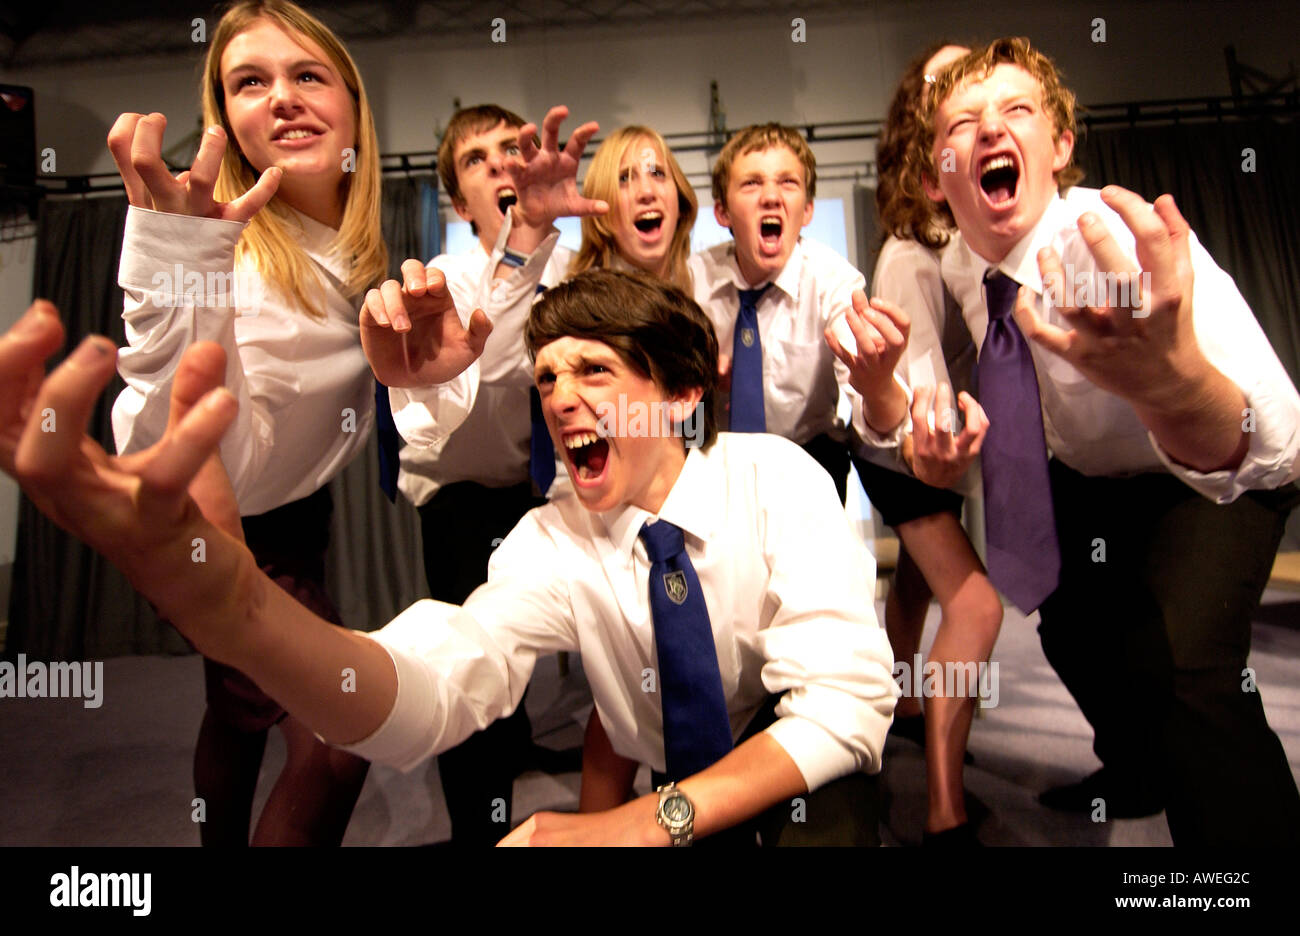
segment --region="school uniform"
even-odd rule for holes
[[[112,421],[118,452],[127,455],[159,441],[167,425],[172,379],[184,349],[198,340],[221,343],[228,356],[224,384],[239,401],[238,415],[221,442],[220,455],[238,502],[247,543],[262,571],[317,614],[338,625],[343,623],[325,589],[324,562],[332,505],[327,485],[364,447],[374,419],[373,378],[360,344],[356,301],[342,293],[349,264],[330,248],[336,231],[290,208],[286,221],[319,279],[319,317],[312,316],[278,291],[246,259],[236,262],[235,249],[245,224],[130,207],[126,221],[118,279],[125,295],[124,317],[128,346],[118,353],[118,370],[127,385],[114,403]],[[283,709],[238,670],[204,660],[208,705],[225,723],[245,732],[264,731],[285,715]]]
[[[1300,799],[1283,749],[1266,721],[1259,691],[1244,689],[1250,641],[1250,620],[1268,576],[1287,514],[1298,499],[1292,482],[1300,471],[1300,398],[1232,280],[1191,235],[1195,336],[1207,359],[1242,390],[1248,406],[1249,450],[1239,467],[1203,473],[1178,464],[1163,450],[1126,401],[1098,387],[1065,360],[1032,342],[1029,346],[1038,388],[1060,562],[1059,586],[1042,602],[1040,632],[1045,653],[1096,730],[1096,753],[1123,784],[1148,788],[1163,797],[1175,844],[1294,842],[1300,835]],[[1056,308],[1045,308],[1036,254],[1050,245],[1063,260],[1072,292],[1098,271],[1076,222],[1085,210],[1100,216],[1123,251],[1136,263],[1135,238],[1096,190],[1075,188],[1052,202],[1038,222],[998,265],[990,265],[959,239],[942,260],[943,278],[962,308],[976,346],[983,347],[990,321],[983,281],[991,267],[1034,293],[1040,316],[1058,327],[1071,327]]]
[[[908,387],[937,388],[941,372],[951,383],[954,405],[959,391],[971,390],[974,349],[960,309],[944,285],[940,271],[941,252],[913,240],[890,236],[881,247],[873,276],[871,296],[891,302],[907,313],[910,324],[909,341],[896,369]],[[969,479],[964,479],[959,491],[936,488],[917,480],[901,457],[898,446],[858,445],[852,448],[852,462],[872,504],[886,525],[895,527],[913,520],[943,512],[960,514]],[[859,397],[855,393],[853,420],[857,439],[868,435]]]
[[[478,242],[466,254],[437,256],[428,264],[442,271],[464,324],[475,308],[483,308],[493,325],[482,354],[473,364],[464,395],[430,388],[389,388],[396,428],[411,443],[401,449],[398,488],[419,510],[427,581],[432,598],[459,605],[486,579],[490,554],[527,512],[545,501],[529,474],[535,425],[532,415],[533,371],[522,337],[538,283],[553,284],[563,277],[572,254],[556,245],[558,232],[551,235],[510,277],[494,278],[512,225],[508,216],[491,253]],[[462,844],[494,844],[507,832],[512,785],[532,744],[531,724],[523,708],[438,759],[454,840]],[[423,435],[421,426],[448,425],[451,418],[460,425],[450,435]],[[505,815],[492,804],[499,799],[506,803]],[[549,435],[544,436],[544,450],[550,451]]]
[[[838,321],[841,326],[853,292],[864,288],[865,280],[860,272],[829,248],[801,236],[784,267],[756,301],[757,335],[762,354],[763,408],[767,432],[787,438],[804,447],[830,474],[843,501],[849,464],[847,448],[850,405],[847,368],[832,354],[824,338],[824,330]],[[722,353],[732,357],[742,293],[753,288],[740,273],[733,242],[727,242],[693,255],[688,263],[694,286],[694,299],[712,320]],[[728,425],[728,415],[723,413],[720,424]]]
[[[398,674],[398,697],[386,721],[372,736],[348,748],[355,753],[409,770],[516,707],[538,655],[562,650],[580,652],[602,723],[616,752],[663,772],[666,766],[662,705],[653,680],[659,665],[652,614],[650,560],[640,533],[647,521],[662,520],[679,526],[705,598],[732,738],[739,738],[771,694],[781,696],[768,732],[794,760],[811,790],[855,772],[877,773],[896,694],[889,645],[873,614],[874,562],[854,536],[823,474],[801,450],[784,440],[764,435],[724,434],[707,450],[693,449],[657,516],[630,504],[596,515],[569,492],[530,512],[493,555],[488,581],[460,607],[429,601],[417,603],[372,637],[389,650]]]

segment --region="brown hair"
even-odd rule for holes
[[[651,379],[670,396],[700,389],[704,434],[701,448],[707,448],[716,438],[718,432],[714,410],[718,368],[718,342],[710,319],[686,293],[670,283],[643,272],[623,272],[604,269],[589,269],[547,291],[531,310],[524,337],[531,359],[550,342],[567,336],[602,342],[615,350],[624,361],[644,378]]]
[[[309,39],[323,50],[353,98],[356,131],[354,172],[344,172],[340,187],[345,209],[334,246],[338,254],[351,259],[350,270],[342,291],[353,299],[385,277],[388,259],[380,222],[381,174],[378,145],[373,116],[358,69],[340,40],[320,21],[289,0],[241,0],[227,9],[216,28],[206,57],[200,91],[205,125],[222,125],[229,140],[215,184],[215,197],[227,201],[243,195],[256,183],[259,174],[241,151],[226,114],[220,61],[229,42],[259,20],[269,20],[290,35]],[[320,317],[320,280],[310,260],[290,231],[293,220],[288,207],[275,197],[249,221],[237,245],[237,257],[250,257],[256,268],[288,299],[315,317]]]
[[[875,201],[884,234],[903,239],[913,239],[932,249],[938,249],[947,243],[950,234],[935,222],[935,204],[926,196],[916,162],[907,158],[912,142],[921,132],[921,106],[928,77],[924,72],[925,66],[940,50],[957,44],[946,38],[930,45],[908,64],[899,82],[878,138],[875,157],[877,177]]]
[[[660,152],[677,191],[679,216],[675,233],[667,254],[667,279],[682,289],[690,290],[692,286],[686,262],[691,252],[690,237],[698,211],[698,203],[693,189],[661,134],[648,127],[633,125],[618,129],[602,142],[584,179],[583,194],[586,198],[603,200],[611,206],[607,215],[582,217],[582,245],[570,265],[570,274],[594,268],[608,268],[619,251],[613,230],[618,220],[619,167],[628,150],[640,139],[650,140]]]
[[[805,138],[794,128],[774,123],[752,125],[735,133],[724,146],[715,163],[712,172],[712,194],[714,201],[726,208],[726,193],[729,185],[732,167],[736,159],[751,152],[783,146],[792,151],[799,159],[805,169],[806,195],[810,202],[815,196],[816,172],[816,160]]]
[[[940,74],[923,102],[921,131],[914,142],[913,160],[930,180],[937,180],[938,174],[932,152],[935,138],[934,119],[940,105],[959,87],[973,78],[987,78],[999,64],[1012,64],[1021,68],[1037,81],[1042,91],[1042,107],[1052,119],[1056,141],[1067,131],[1076,136],[1076,97],[1063,83],[1061,75],[1049,57],[1033,48],[1026,37],[1005,37],[979,48],[953,63]],[[1070,162],[1054,176],[1061,193],[1084,178],[1083,170],[1073,164],[1073,152]],[[948,204],[938,204],[935,209],[953,226],[955,222]]]
[[[486,132],[503,123],[509,127],[522,128],[527,122],[518,114],[494,104],[485,104],[461,109],[455,112],[442,135],[438,150],[437,161],[438,172],[444,190],[454,202],[461,199],[455,161],[455,149],[467,137]]]

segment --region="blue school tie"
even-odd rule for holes
[[[640,532],[651,564],[649,587],[658,669],[658,682],[663,718],[666,776],[673,781],[680,781],[712,765],[734,748],[713,636],[702,589],[686,550],[681,528],[662,520],[644,524]]]
[[[757,303],[771,283],[757,289],[739,290],[740,308],[735,327],[733,342],[729,430],[736,432],[766,432],[763,384],[763,359],[757,319]]]
[[[1038,382],[1030,350],[1011,313],[1020,284],[1000,272],[990,270],[984,277],[989,317],[988,328],[978,360],[979,388],[990,426],[981,453],[984,491],[988,567],[990,580],[1027,615],[1038,607],[1058,586],[1060,569],[1060,554],[1052,501]]]
[[[545,496],[554,480],[556,472],[556,455],[545,420],[538,389],[534,386],[529,388],[531,432],[530,444],[529,475],[537,487],[540,495]],[[536,294],[542,294],[547,288],[539,283],[536,288]]]
[[[390,405],[388,387],[377,380],[375,386],[376,431],[378,444],[379,476],[380,487],[390,501],[395,502],[400,464],[400,451],[402,440],[396,428]]]

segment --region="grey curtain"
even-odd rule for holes
[[[1294,121],[1257,120],[1096,129],[1085,134],[1077,157],[1087,173],[1086,185],[1120,184],[1153,201],[1161,194],[1170,193],[1202,244],[1236,283],[1294,383],[1300,383],[1300,179],[1295,170],[1300,161],[1300,125]],[[1291,515],[1281,549],[1300,550],[1300,513]]]
[[[1300,318],[1296,314],[1300,291],[1300,178],[1295,170],[1300,161],[1300,123],[1259,120],[1095,129],[1085,134],[1078,160],[1086,171],[1085,185],[1120,184],[1152,201],[1162,193],[1170,193],[1209,254],[1234,278],[1294,383],[1300,379]]]
[[[52,524],[24,497],[20,502],[6,656],[12,659],[18,653],[45,660],[102,658],[115,655],[188,652],[188,646],[173,629],[161,623],[150,607],[111,565]],[[369,630],[381,625],[417,598],[426,595],[417,515],[407,501],[390,504],[379,491],[374,434],[366,449],[331,485],[335,506],[328,576],[331,591],[348,626]],[[115,283],[127,202],[122,198],[45,198],[38,223],[34,294],[56,302],[68,330],[67,348],[73,348],[85,334],[102,333],[123,344],[122,295]],[[403,258],[419,255],[422,177],[384,180],[384,228],[395,270]],[[111,403],[124,386],[116,377],[95,410],[88,431],[112,452]]]

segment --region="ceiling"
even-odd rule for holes
[[[813,11],[863,9],[863,0],[561,0],[495,0],[490,4],[465,0],[341,0],[328,6],[309,2],[304,4],[345,40],[372,39],[406,35],[478,37],[478,41],[489,43],[493,18],[502,17],[511,31],[606,25],[631,25],[659,20],[718,19],[758,15],[806,15]],[[4,0],[0,4],[0,67],[14,70],[83,61],[187,52],[194,49],[194,18],[203,18],[207,30],[214,27],[221,5],[210,2],[123,0],[78,3],[71,0]]]

